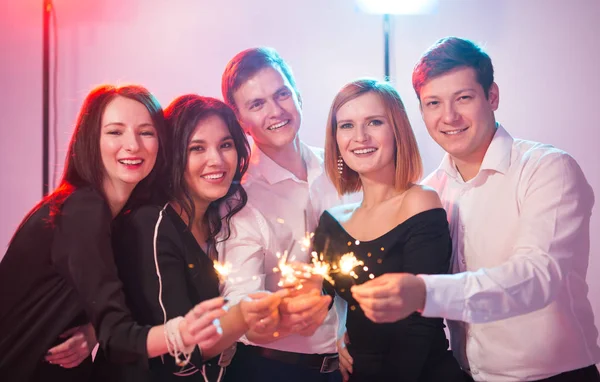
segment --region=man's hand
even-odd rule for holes
[[[307,336],[311,336],[323,322],[327,315],[331,297],[327,295],[323,296],[320,290],[313,289],[307,293],[303,293],[284,298],[279,308],[281,316],[280,326],[285,330]]]
[[[64,368],[74,368],[83,362],[91,353],[97,342],[94,329],[90,323],[86,325],[75,327],[68,330],[61,334],[58,338],[68,338],[66,341],[48,350],[45,360],[52,364],[57,364]]]
[[[416,275],[403,273],[389,273],[378,277],[365,283],[351,288],[352,296],[360,305],[366,316],[374,322],[379,323],[391,323],[405,318],[416,311],[422,311],[425,305],[426,289],[424,281]]]
[[[349,337],[347,332],[345,332],[343,337],[339,339],[337,343],[339,358],[339,366],[344,382],[348,381],[353,371],[353,358],[351,357],[346,345],[350,342]]]
[[[259,334],[263,334],[273,332],[279,323],[280,317],[279,310],[279,306],[283,298],[288,295],[288,291],[284,289],[275,293],[265,292],[257,292],[250,295],[240,302],[240,308],[245,321],[249,329]]]

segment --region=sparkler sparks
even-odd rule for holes
[[[214,268],[218,275],[221,282],[225,282],[231,273],[232,269],[232,264],[228,262],[221,263],[214,259],[213,264]]]
[[[364,266],[364,262],[362,260],[358,260],[355,256],[353,252],[342,255],[338,263],[339,267],[340,273],[352,276],[356,280],[358,276],[353,269],[360,266]]]

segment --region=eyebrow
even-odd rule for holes
[[[452,93],[452,96],[455,96],[461,93],[469,91],[477,91],[473,88],[464,88],[462,89],[461,89]],[[439,96],[435,95],[427,95],[423,97],[423,99],[432,98],[439,98]]]
[[[205,140],[201,139],[194,139],[190,141],[190,145],[193,144],[205,144],[206,142]],[[225,142],[223,141],[233,140],[233,136],[229,135],[220,140],[220,143]]]
[[[369,116],[364,120],[382,119],[387,119],[387,116],[383,115],[371,115],[373,116]],[[343,120],[339,120],[338,119],[337,124],[343,123],[352,122],[354,121],[350,119],[347,119]]]
[[[122,122],[108,122],[110,123],[106,123],[103,127],[115,126],[126,127],[126,124]],[[154,127],[154,124],[149,122],[145,122],[138,125],[136,126],[139,127]]]
[[[286,90],[291,91],[291,89],[290,89],[284,84],[274,92],[273,93],[272,95],[274,95],[282,91],[282,90]],[[262,101],[265,99],[263,98],[257,98],[249,100],[245,104],[245,106],[248,106],[258,101]]]

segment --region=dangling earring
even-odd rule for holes
[[[340,154],[337,161],[337,166],[339,174],[342,175],[343,173],[344,166],[344,162],[342,157]]]

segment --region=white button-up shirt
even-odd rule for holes
[[[600,352],[592,309],[587,297],[588,287],[585,281],[590,251],[590,219],[594,198],[592,190],[575,160],[565,152],[548,145],[512,138],[501,125],[497,131],[486,153],[478,175],[465,183],[447,153],[438,169],[425,179],[423,183],[437,190],[448,214],[453,246],[453,275],[424,275],[427,293],[423,316],[448,318],[453,350],[462,366],[478,381],[524,381],[541,379],[567,371],[595,364],[600,360]]]
[[[288,259],[308,263],[311,258],[309,253],[301,244],[307,232],[314,232],[320,216],[325,209],[335,206],[341,202],[334,187],[327,177],[323,165],[324,150],[309,147],[301,142],[301,154],[307,166],[307,181],[302,181],[276,163],[254,146],[252,150],[249,169],[242,183],[248,195],[248,205],[231,219],[232,231],[231,237],[219,246],[220,261],[231,262],[233,271],[223,289],[223,295],[235,302],[249,293],[260,290],[277,291],[280,274],[274,270],[279,260],[275,255],[291,249]],[[335,353],[338,327],[345,324],[345,310],[338,313],[333,307],[324,322],[317,330],[313,336],[308,337],[294,334],[260,346],[280,350],[301,353]],[[246,338],[241,338],[242,343],[249,343]],[[340,306],[337,300],[335,306]]]

